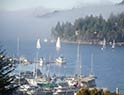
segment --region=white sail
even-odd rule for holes
[[[103,48],[107,47],[106,46],[106,41],[104,37],[103,44]]]
[[[112,48],[115,48],[115,40],[113,40]]]
[[[40,39],[37,39],[36,48],[39,49],[41,48],[40,41]]]
[[[101,51],[102,50],[105,48],[106,48],[106,42],[105,37],[102,43],[103,47],[102,45]]]
[[[56,50],[59,51],[61,47],[60,38],[59,36],[57,39],[56,46]]]
[[[55,62],[58,64],[61,64],[59,65],[66,63],[65,58],[63,56],[58,56],[60,57],[56,58]],[[61,55],[59,54],[60,52],[61,45],[60,38],[61,37],[58,37],[56,43],[56,48],[58,55]]]

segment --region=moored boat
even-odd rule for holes
[[[59,56],[61,57],[56,58],[56,63],[58,64],[62,64],[66,63],[66,61],[64,57],[63,56]]]
[[[63,64],[67,62],[66,61],[64,57],[65,56],[61,56],[59,55],[61,46],[60,37],[58,37],[56,43],[56,49],[59,56],[59,57],[55,59],[55,63],[59,64]]]

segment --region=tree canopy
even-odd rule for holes
[[[109,90],[103,91],[103,89],[97,89],[95,88],[91,89],[84,87],[82,88],[78,91],[77,91],[76,95],[119,95],[115,93],[111,93]]]
[[[59,36],[61,39],[69,41],[76,41],[77,39],[76,34],[75,36],[75,31],[79,31],[80,37],[79,37],[81,42],[82,41],[90,42],[103,40],[104,38],[109,42],[113,40],[115,40],[117,42],[124,42],[124,13],[121,13],[117,15],[114,15],[113,12],[107,20],[106,20],[101,16],[103,15],[96,16],[94,17],[93,15],[87,16],[84,18],[79,18],[75,20],[73,24],[69,22],[62,23],[58,22],[55,27],[52,28],[51,33],[52,37],[56,38],[55,39]]]

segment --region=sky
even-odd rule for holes
[[[89,4],[98,4],[102,2],[103,3],[109,3],[107,2],[116,3],[123,1],[121,0],[0,0],[0,10],[10,10],[10,11],[23,9],[28,8],[32,8],[41,6],[45,8],[56,9],[70,9],[74,7],[77,7],[78,5]]]

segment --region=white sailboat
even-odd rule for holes
[[[77,75],[81,76],[81,64],[80,60],[81,62],[80,53],[80,42],[78,40],[77,51],[77,60],[76,73]]]
[[[91,58],[91,68],[90,75],[86,76],[81,75],[81,71],[82,67],[80,55],[80,42],[78,38],[77,51],[77,61],[76,72],[76,76],[72,77],[70,81],[70,78],[68,82],[72,83],[69,85],[74,85],[76,87],[95,87],[96,86],[95,81],[95,77],[93,75],[93,55]],[[77,36],[79,36],[78,30],[76,33]]]
[[[38,64],[37,64],[39,60],[39,50],[41,47],[40,43],[40,39],[37,39],[36,45],[37,51],[36,56],[35,69],[34,73],[35,77],[36,80],[37,78],[37,74]]]
[[[59,51],[61,47],[60,38],[61,37],[58,37],[56,43],[56,50]]]
[[[40,41],[40,39],[37,39],[36,48],[39,49],[41,48]]]
[[[87,76],[85,76],[81,75],[81,68],[82,70],[81,64],[79,60],[80,60],[80,58],[76,58],[78,59],[77,62],[78,62],[77,65],[76,72],[76,76],[72,77],[74,76],[70,77],[66,77],[68,78],[64,80],[67,81],[70,87],[72,86],[77,87],[92,87],[90,88],[95,87],[96,87],[95,79],[96,79],[95,75],[93,73],[93,54],[91,57],[91,61],[90,74]],[[78,52],[77,57],[80,57],[78,56],[79,54],[79,49],[76,50],[78,51],[77,54]]]
[[[61,57],[56,58],[56,63],[61,64],[62,64],[66,63],[65,58],[63,56],[59,56]]]
[[[45,37],[44,42],[47,43],[48,41],[47,37],[46,39]]]
[[[115,40],[113,40],[112,47],[113,50],[115,47]]]
[[[101,49],[102,51],[105,47],[106,49],[106,40],[105,37],[102,43],[102,44],[103,45]]]
[[[58,64],[62,64],[66,63],[65,58],[62,56],[58,56],[60,57],[56,58],[55,62]],[[61,47],[60,37],[58,37],[56,43],[56,49],[58,53],[59,54]]]

